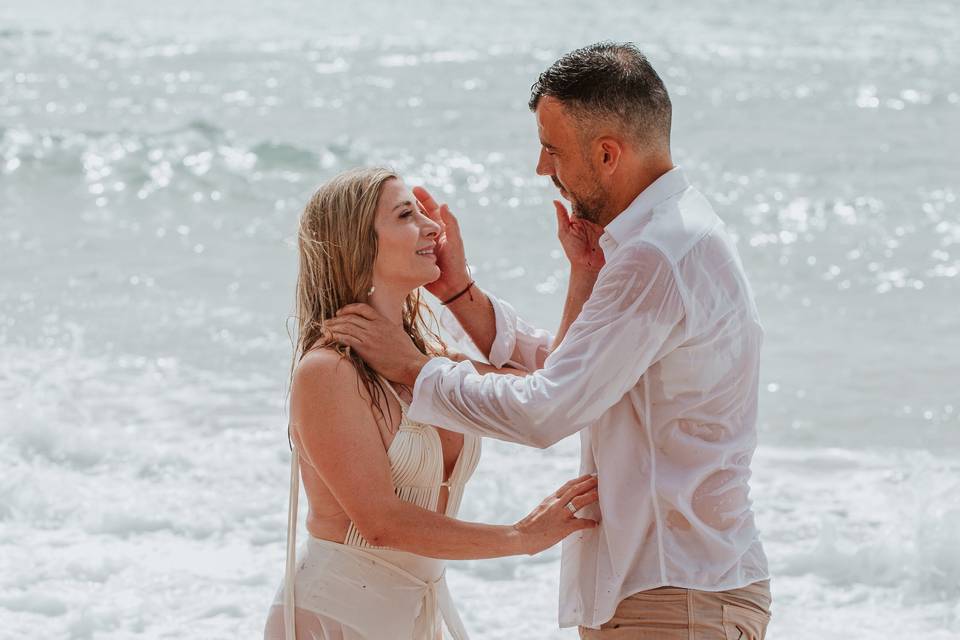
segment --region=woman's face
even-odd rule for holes
[[[374,225],[378,238],[378,251],[374,266],[374,285],[387,286],[411,290],[434,281],[441,276],[435,254],[436,241],[440,231],[440,226],[424,214],[410,189],[400,179],[390,179],[383,186],[378,203]]]

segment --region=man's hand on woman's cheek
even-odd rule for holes
[[[337,312],[337,316],[324,323],[324,328],[334,339],[356,351],[371,367],[381,375],[392,381],[413,386],[421,368],[430,358],[419,351],[401,327],[389,321],[368,305],[359,303],[345,306]]]

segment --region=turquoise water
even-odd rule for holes
[[[334,8],[306,3],[101,2],[89,4],[11,1],[0,9],[0,469],[0,615],[16,631],[75,638],[255,637],[282,570],[287,468],[284,405],[295,258],[293,236],[300,208],[318,183],[344,167],[385,162],[443,194],[459,214],[477,279],[539,324],[554,327],[562,305],[565,264],[554,239],[550,181],[535,175],[536,129],[524,102],[536,75],[565,50],[604,38],[635,40],[646,50],[674,96],[674,154],[735,233],[766,326],[761,421],[752,497],[775,575],[773,637],[960,637],[960,556],[953,541],[960,524],[960,315],[960,165],[956,132],[960,127],[960,14],[953,3],[684,3],[587,10],[573,3],[439,7],[420,1],[389,9],[365,1]],[[451,587],[475,638],[573,638],[555,625],[558,554],[453,565]],[[464,517],[500,523],[518,518],[577,467],[575,439],[542,453],[492,442],[465,500]]]

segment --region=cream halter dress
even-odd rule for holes
[[[441,619],[454,640],[467,640],[468,636],[454,606],[445,581],[445,561],[369,545],[351,521],[343,544],[308,536],[295,556],[297,515],[300,479],[298,450],[294,447],[291,460],[286,573],[284,583],[275,597],[271,618],[283,611],[283,626],[267,623],[265,640],[436,640],[442,639]],[[436,512],[442,486],[449,486],[445,516],[456,517],[465,485],[476,468],[481,450],[479,437],[465,433],[462,449],[448,480],[443,481],[444,463],[440,437],[435,427],[410,421],[407,417],[407,405],[385,379],[383,384],[401,404],[401,418],[398,430],[387,451],[396,493],[401,500]]]

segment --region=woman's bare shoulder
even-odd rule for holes
[[[306,353],[297,364],[294,371],[291,389],[291,402],[296,405],[305,401],[309,404],[341,404],[345,407],[369,406],[369,400],[356,368],[350,359],[334,350],[327,348],[316,348]]]

